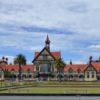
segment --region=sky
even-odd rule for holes
[[[100,0],[0,0],[0,58],[2,58],[2,56],[8,57],[9,59],[9,63],[13,63],[13,58],[20,53],[26,56],[28,65],[29,64],[31,64],[33,59],[34,59],[34,52],[36,51],[40,51],[44,48],[45,44],[44,42],[47,35],[48,33],[51,42],[50,49],[51,47],[51,51],[60,51],[62,56],[62,59],[68,64],[71,59],[73,63],[87,63],[89,58],[89,56],[93,56],[93,59],[98,59],[100,55]]]

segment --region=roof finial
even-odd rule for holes
[[[50,42],[48,34],[45,41],[45,45],[48,50],[50,50]]]
[[[72,65],[72,61],[70,59],[70,65]]]
[[[91,55],[89,58],[89,62],[90,64],[93,60],[92,61],[93,57]]]

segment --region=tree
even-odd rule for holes
[[[8,58],[5,58],[6,62],[7,65],[8,63]]]
[[[6,60],[5,59],[4,55],[2,58],[2,61]]]
[[[8,64],[8,58],[3,56],[2,59],[1,63]]]
[[[22,74],[21,76],[22,73],[21,66],[26,64],[26,59],[24,55],[20,54],[18,54],[14,59],[14,64],[18,64],[19,68],[19,76],[18,74],[19,82],[22,78]]]
[[[63,71],[66,64],[64,62],[61,58],[57,60],[56,59],[56,64],[57,72],[58,76],[57,76],[61,82],[61,78],[64,77],[62,75],[62,71]]]

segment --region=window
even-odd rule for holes
[[[87,72],[87,78],[89,78],[89,72]]]
[[[38,67],[40,67],[40,72],[50,72],[50,64],[42,64]]]
[[[79,76],[80,80],[81,79],[85,77],[82,75]]]
[[[92,78],[94,78],[94,72],[92,72]]]

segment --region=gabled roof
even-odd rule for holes
[[[100,71],[100,62],[91,62],[91,65],[97,70],[95,71]]]
[[[82,72],[84,72],[88,67],[88,66],[92,65],[92,66],[96,71],[100,71],[100,62],[92,62],[88,64],[78,64],[66,65],[65,69],[64,67],[64,72],[68,72],[71,67],[73,71],[76,72],[79,70]]]
[[[18,72],[19,71],[19,67],[16,63],[16,65],[10,65],[4,64],[0,64],[0,68],[1,68],[5,71],[11,71]],[[20,68],[22,68],[22,72],[27,72],[29,69],[30,72],[34,72],[34,68],[33,65],[24,65]]]
[[[26,65],[22,66],[23,73],[24,72],[28,72],[26,71],[34,72],[34,68],[33,65]]]
[[[44,47],[41,52],[35,52],[35,56],[33,61],[31,62],[34,62],[45,49],[54,59],[59,59],[61,57],[61,53],[57,51],[58,52],[51,52],[46,48]]]
[[[87,64],[74,64],[70,65],[71,64],[65,66],[67,67],[64,68],[64,72],[68,72],[70,68],[74,71],[72,72],[77,72],[79,69],[81,72],[85,72],[83,71],[87,68]]]
[[[54,52],[51,52],[52,55],[57,59],[61,58],[61,53],[58,51]]]

